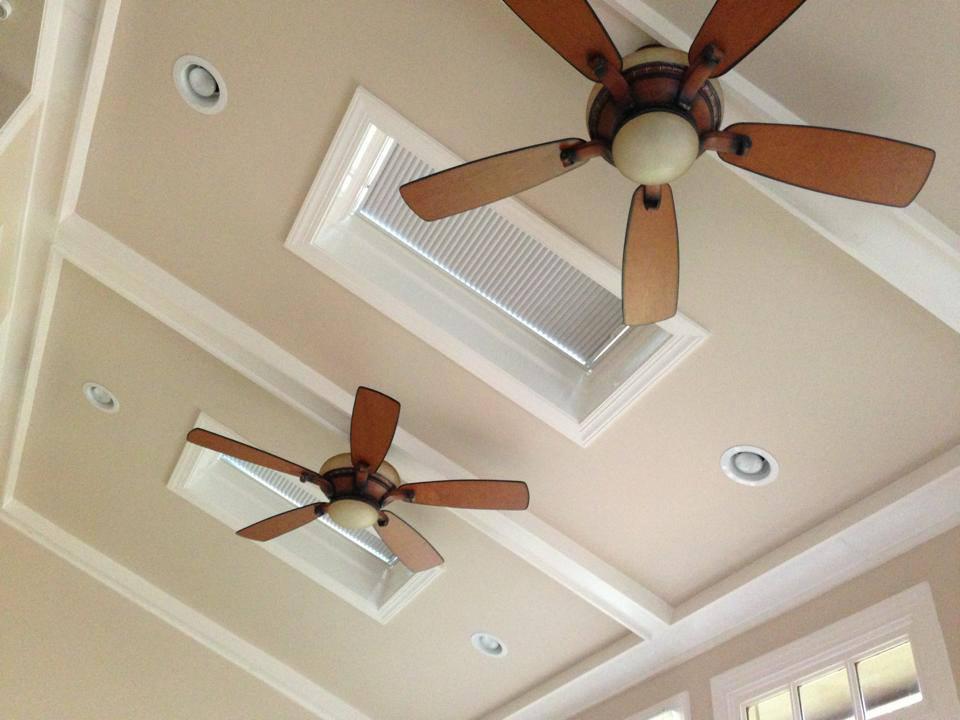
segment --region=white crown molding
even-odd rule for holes
[[[86,67],[81,104],[74,130],[58,212],[58,219],[62,220],[73,214],[76,209],[97,113],[108,66],[122,0],[103,0],[97,15],[94,39]]]
[[[65,259],[317,423],[348,432],[353,396],[288,352],[95,225],[75,215],[62,222],[50,262],[43,306],[40,311],[34,353],[23,389],[23,402],[3,495],[12,499],[43,350],[43,344],[55,297],[60,267]],[[668,625],[673,609],[650,591],[532,515],[453,510],[459,516],[639,636],[649,638]],[[410,482],[448,477],[470,478],[475,476],[400,427],[397,431],[390,460],[404,468],[404,475]]]
[[[722,165],[754,186],[789,212],[922,306],[954,330],[960,332],[960,236],[916,203],[904,209],[862,203],[803,190],[744,171],[720,160],[715,153],[709,153]],[[725,125],[743,121],[807,124],[805,120],[741,75],[736,69],[723,75]],[[686,50],[694,39],[642,0],[605,0],[617,11],[661,43]]]
[[[490,720],[537,720],[544,717],[567,718],[574,715],[762,623],[800,605],[960,524],[960,445],[939,458],[847,510],[843,515],[858,518],[840,529],[830,519],[790,544],[801,547],[809,537],[809,545],[688,614],[677,613],[677,620],[651,640],[635,646],[545,694],[522,709],[488,716]],[[889,501],[894,492],[903,492],[897,499]]]
[[[1,520],[142,608],[191,637],[220,656],[233,663],[317,716],[326,720],[371,720],[368,716],[295,670],[164,591],[56,525],[17,500],[11,500],[4,506],[0,516]]]

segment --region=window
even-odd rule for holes
[[[720,720],[939,720],[960,716],[960,705],[928,585],[924,583],[810,636],[712,679],[715,716]]]
[[[286,248],[547,424],[579,444],[588,445],[645,391],[689,355],[706,338],[706,331],[681,314],[659,324],[629,328],[622,324],[619,270],[512,198],[433,223],[424,223],[405,206],[397,189],[403,182],[461,161],[450,151],[365,90],[359,87],[285,243]]]

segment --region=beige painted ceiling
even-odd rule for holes
[[[532,487],[532,512],[675,604],[960,441],[960,338],[912,302],[718,164],[705,158],[675,184],[681,235],[681,309],[713,334],[693,357],[654,388],[587,450],[574,445],[281,247],[355,87],[362,84],[465,158],[582,132],[582,110],[590,86],[498,3],[344,3],[288,2],[266,14],[259,3],[124,2],[78,211],[346,388],[370,384],[402,399],[404,427],[477,475],[526,479]],[[525,195],[529,204],[608,260],[618,262],[631,186],[607,165],[596,163]],[[212,117],[194,113],[179,99],[170,80],[171,63],[187,51],[210,58],[227,78],[230,100],[226,112]],[[751,491],[722,478],[717,461],[726,446],[756,443],[775,453],[783,467],[779,482]],[[823,75],[795,57],[797,76]],[[275,436],[249,432],[248,438],[269,447]],[[850,27],[850,36],[866,38],[874,29]]]
[[[76,268],[64,266],[16,492],[19,499],[44,517],[378,720],[417,718],[425,696],[432,696],[434,718],[456,720],[478,716],[627,636],[625,629],[447,511],[407,506],[396,511],[427,536],[446,558],[446,571],[386,626],[376,622],[169,491],[165,486],[199,410],[279,453],[315,467],[347,445],[343,434],[315,425]],[[107,385],[122,399],[119,414],[100,413],[85,402],[79,387],[90,378]],[[474,651],[469,637],[479,629],[495,633],[508,644],[509,654],[494,661]]]

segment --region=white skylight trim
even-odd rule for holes
[[[554,429],[583,447],[589,444],[649,388],[692,352],[709,334],[681,313],[659,324],[629,328],[622,324],[620,271],[513,198],[433,223],[424,223],[407,208],[397,190],[401,182],[463,161],[363,88],[358,88],[286,241],[284,247]],[[623,199],[625,220],[630,198]]]

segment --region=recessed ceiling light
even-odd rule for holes
[[[11,5],[8,0],[0,0],[0,21],[6,20],[11,14],[13,10]]]
[[[479,632],[472,635],[471,640],[472,644],[479,652],[492,657],[501,657],[507,653],[507,649],[503,642],[496,637],[488,633]]]
[[[93,407],[104,412],[115,413],[119,411],[119,401],[115,395],[107,388],[97,383],[87,382],[82,387],[84,395]]]
[[[776,479],[779,471],[779,464],[772,454],[762,448],[746,445],[739,445],[727,449],[721,457],[721,468],[728,477],[739,483],[752,486],[766,485]]]
[[[222,111],[226,104],[227,98],[226,86],[220,72],[206,59],[193,55],[184,55],[176,60],[173,69],[173,79],[178,91],[183,99],[194,109],[205,114],[214,114]]]

